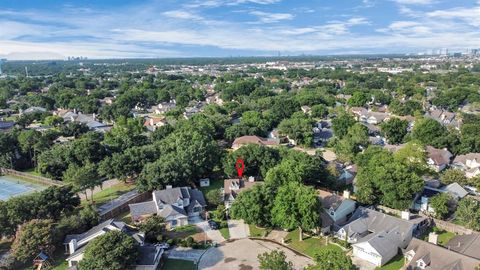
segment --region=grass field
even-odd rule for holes
[[[397,255],[397,256],[393,258],[390,262],[382,267],[378,268],[375,269],[377,270],[399,270],[404,264],[404,257],[401,255]]]
[[[326,248],[330,248],[340,250],[342,249],[336,245],[332,244],[325,245],[326,243],[325,238],[321,237],[308,237],[304,235],[303,241],[299,241],[299,233],[298,229],[289,232],[286,238],[286,244],[290,247],[302,253],[306,254],[311,257],[314,257],[316,253],[317,253],[322,249]]]
[[[455,235],[454,233],[439,229],[436,227],[432,227],[434,228],[431,228],[424,233],[421,238],[425,241],[428,241],[428,237],[429,233],[435,231],[438,235],[438,244],[442,246],[445,246]]]
[[[112,200],[117,198],[123,194],[127,193],[135,188],[135,185],[131,184],[123,183],[123,182],[116,185],[106,188],[99,192],[93,195],[95,205],[101,205]],[[82,201],[83,204],[89,203],[86,201]],[[90,197],[89,196],[89,201],[91,201]]]
[[[160,269],[161,270],[196,270],[196,267],[192,261],[183,260],[173,259],[166,259],[165,258],[164,263]]]

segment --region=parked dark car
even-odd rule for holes
[[[209,220],[208,223],[209,227],[214,230],[217,230],[219,227],[218,223],[212,220]]]

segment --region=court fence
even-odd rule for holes
[[[66,184],[63,182],[40,176],[34,175],[27,173],[5,168],[0,168],[0,172],[3,174],[10,175],[18,176],[29,180],[30,181],[41,184],[46,185],[52,186],[53,185],[58,186],[62,186]]]

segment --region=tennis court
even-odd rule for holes
[[[36,191],[41,190],[47,188],[41,185],[28,182],[10,175],[4,175],[0,177],[0,200],[5,201],[12,197],[27,194]]]

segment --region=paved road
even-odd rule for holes
[[[218,247],[208,249],[200,259],[198,266],[198,270],[250,270],[259,269],[259,265],[257,257],[260,254],[274,250],[280,250],[284,251],[288,261],[292,262],[294,266],[294,269],[302,269],[310,264],[315,264],[312,260],[306,257],[296,254],[290,250],[285,248],[280,245],[270,242],[247,239],[242,239],[231,242],[226,242]]]
[[[243,220],[228,220],[228,226],[231,240],[232,239],[238,239],[247,238],[249,235],[249,229],[248,225],[245,224]]]
[[[204,220],[199,217],[197,217],[193,219],[188,220],[190,224],[194,224],[199,228],[206,233],[208,238],[212,240],[213,242],[220,243],[224,241],[226,241],[225,240],[219,231],[220,230],[212,230],[208,225],[207,221]]]

